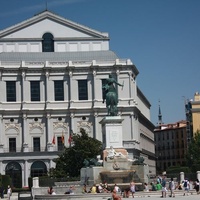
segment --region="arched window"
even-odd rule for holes
[[[42,38],[43,38],[42,45],[42,51],[45,52],[54,52],[54,44],[53,35],[50,33],[45,33]]]
[[[21,165],[17,162],[11,162],[7,164],[5,170],[5,174],[10,176],[12,180],[12,185],[17,188],[21,188],[22,186],[22,170]]]
[[[47,168],[44,162],[42,161],[36,161],[32,164],[31,169],[31,177],[37,177],[47,175]]]

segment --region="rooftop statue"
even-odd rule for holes
[[[106,99],[106,105],[108,112],[108,116],[117,116],[118,110],[117,111],[118,98],[117,89],[116,91],[115,84],[116,84],[123,87],[123,85],[118,83],[112,76],[110,73],[108,80],[107,78],[106,83],[102,88],[103,90],[103,103],[104,103]]]

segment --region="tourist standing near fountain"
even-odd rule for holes
[[[132,181],[130,184],[130,191],[132,194],[133,199],[134,198],[135,188],[135,183]]]

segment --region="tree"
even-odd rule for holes
[[[188,164],[188,166],[190,166],[192,172],[195,172],[199,170],[200,168],[200,156],[199,158],[200,152],[200,131],[197,131],[194,135],[194,137],[192,139],[190,145],[189,143],[188,151],[186,155],[186,160]]]
[[[72,137],[73,144],[70,148],[65,148],[63,153],[56,159],[55,158],[56,166],[55,170],[51,170],[51,175],[52,173],[54,177],[60,178],[67,177],[78,177],[80,174],[80,170],[83,166],[83,163],[84,159],[89,159],[96,158],[96,156],[102,153],[102,142],[96,139],[89,137],[85,130],[81,128],[80,133],[81,134],[73,134]]]

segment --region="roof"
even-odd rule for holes
[[[72,61],[90,61],[94,60],[105,61],[112,61],[118,59],[118,56],[112,51],[88,51],[84,52],[4,52],[0,53],[0,61],[3,62],[15,62],[22,61],[43,62],[48,61],[53,62],[53,61],[57,62],[57,61],[61,62]]]
[[[102,38],[108,40],[109,40],[108,33],[98,32],[100,31],[95,30],[83,25],[77,23],[59,16],[51,12],[46,10],[46,11],[40,13],[22,22],[7,28],[2,30],[0,30],[0,38],[2,38],[17,31],[28,27],[41,21],[45,19],[49,19],[56,22],[68,27],[70,27],[74,29],[82,32],[94,36],[92,37]]]

